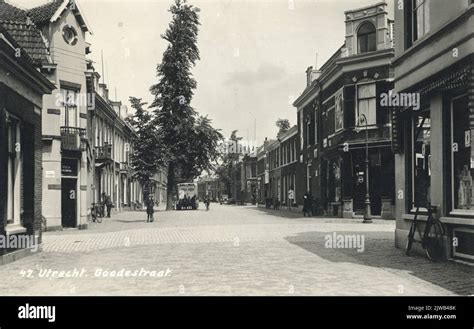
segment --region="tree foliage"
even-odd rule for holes
[[[130,156],[131,164],[133,171],[133,175],[132,177],[142,184],[143,187],[148,186],[153,175],[157,173],[159,166],[162,162],[160,151],[158,147],[158,138],[153,123],[153,118],[150,112],[144,109],[145,103],[142,102],[140,98],[130,97],[129,100],[134,111],[134,114],[125,120],[133,127],[135,132],[132,136],[132,144]]]
[[[240,154],[237,152],[228,152],[229,148],[224,148],[225,152],[221,153],[220,158],[220,165],[216,168],[215,173],[218,178],[220,182],[224,183],[226,189],[226,193],[232,196],[232,186],[236,181],[240,181],[240,167],[236,164],[238,164],[240,158]],[[227,140],[228,145],[232,145],[236,148],[233,149],[238,149],[237,145],[242,138],[237,136],[237,130],[233,130],[231,134],[228,141]]]
[[[176,0],[169,10],[172,15],[172,19],[166,31],[161,37],[169,43],[163,55],[162,61],[157,66],[157,72],[158,82],[149,89],[154,96],[154,100],[150,106],[154,113],[153,121],[162,151],[161,156],[168,164],[168,210],[171,206],[171,202],[176,183],[183,181],[189,181],[200,175],[203,171],[212,169],[212,162],[217,160],[219,155],[217,145],[222,138],[221,133],[212,127],[210,119],[199,115],[197,111],[192,107],[191,103],[197,84],[191,71],[200,58],[197,43],[199,27],[199,8],[189,5],[186,0]]]
[[[280,136],[284,133],[290,129],[290,123],[288,119],[283,119],[279,118],[276,122],[276,125],[279,129],[277,136],[279,137]]]

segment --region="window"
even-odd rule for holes
[[[451,131],[452,145],[451,149],[452,155],[452,194],[453,210],[472,212],[474,211],[473,176],[474,172],[474,161],[472,144],[471,140],[473,133],[469,125],[469,119],[468,98],[467,94],[452,100],[451,113]]]
[[[21,171],[22,165],[21,142],[21,132],[20,121],[14,117],[7,114],[7,122],[8,154],[7,165],[8,169],[7,186],[7,224],[20,224],[21,204],[20,205],[21,195],[21,179],[22,175]]]
[[[430,27],[429,18],[430,13],[429,10],[429,0],[405,0],[405,19],[406,23],[405,30],[405,35],[406,49],[412,46],[413,42],[417,41],[419,39],[429,32]]]
[[[300,149],[303,150],[304,148],[304,114],[302,109],[299,113],[299,119],[300,137]]]
[[[430,201],[431,166],[431,127],[430,112],[427,110],[414,117],[412,127],[412,185],[413,201],[416,206],[426,207]]]
[[[337,132],[343,129],[344,114],[343,111],[343,90],[342,90],[336,94],[335,99],[335,131]]]
[[[419,39],[427,33],[429,32],[429,0],[413,0],[413,11],[412,15],[413,19],[413,42]]]
[[[357,110],[356,125],[366,126],[365,120],[362,120],[364,115],[367,120],[367,125],[376,125],[376,83],[370,83],[368,84],[362,84],[357,86]]]
[[[62,31],[63,38],[66,43],[72,46],[76,45],[78,40],[78,35],[76,30],[72,26],[68,25],[65,25]]]
[[[62,126],[69,127],[77,127],[77,92],[73,90],[61,88],[61,97],[63,110],[61,112],[61,122]]]
[[[376,50],[376,30],[373,24],[369,22],[364,22],[360,27],[357,34],[358,46],[358,53],[364,53],[374,51]]]
[[[311,116],[308,114],[306,118],[306,133],[307,147],[310,147],[311,143],[311,138],[310,134],[311,130]]]
[[[316,105],[314,112],[314,142],[317,146],[318,140],[318,122],[317,118],[318,112],[318,108]]]

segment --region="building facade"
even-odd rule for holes
[[[42,172],[41,132],[42,100],[43,95],[50,94],[55,87],[40,71],[47,70],[51,63],[51,59],[39,29],[27,19],[23,12],[3,2],[0,2],[0,139],[0,233],[3,242],[22,236],[29,237],[29,245],[1,245],[0,250],[0,265],[20,257],[19,253],[27,252],[32,245],[41,242],[42,208],[41,200]]]
[[[465,0],[455,0],[451,1],[433,0],[418,1],[404,0],[396,9],[395,47],[396,51],[393,65],[395,72],[395,87],[394,94],[406,99],[413,98],[418,101],[413,104],[401,104],[393,109],[393,118],[396,177],[396,209],[397,213],[396,240],[397,247],[405,248],[408,232],[414,216],[415,207],[425,208],[429,205],[438,206],[438,216],[446,229],[445,244],[446,258],[453,257],[474,260],[474,196],[472,179],[474,172],[474,149],[471,142],[474,128],[474,76],[473,68],[474,38],[472,34],[474,23],[474,8],[473,1]]]
[[[294,103],[298,114],[298,130],[301,142],[299,156],[305,167],[303,173],[306,183],[306,189],[313,197],[318,208],[327,215],[352,218],[363,214],[365,204],[366,186],[366,160],[369,165],[369,188],[371,211],[373,215],[385,218],[394,218],[394,161],[391,146],[391,131],[390,108],[377,101],[392,88],[393,74],[390,63],[394,55],[392,35],[393,20],[389,20],[385,1],[374,5],[345,12],[346,39],[343,45],[318,71],[310,67],[307,71],[307,86],[304,92]]]
[[[92,171],[92,149],[88,142],[87,135],[87,113],[89,101],[86,86],[86,55],[89,51],[89,46],[86,40],[86,35],[90,30],[76,2],[57,1],[33,8],[26,12],[34,23],[38,26],[47,42],[49,51],[54,65],[47,73],[48,78],[55,84],[56,88],[52,94],[43,97],[43,120],[42,124],[43,136],[43,214],[45,218],[45,226],[47,230],[54,230],[66,227],[83,228],[87,227]]]
[[[256,203],[257,195],[257,187],[258,183],[257,176],[257,154],[256,149],[254,152],[244,155],[241,162],[241,198],[244,203]]]

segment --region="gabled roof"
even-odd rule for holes
[[[40,31],[36,27],[34,24],[27,24],[23,22],[13,21],[4,21],[0,20],[0,24],[13,39],[17,42],[19,46],[25,50],[32,60],[33,64],[37,66],[41,66],[45,64],[50,64],[51,60],[43,38]]]
[[[56,12],[62,4],[63,3],[59,1],[56,1],[49,3],[27,10],[26,12],[30,18],[31,18],[34,23],[39,25],[50,22],[51,19]]]
[[[2,0],[0,0],[0,20],[9,21],[25,21],[26,23],[26,18],[27,16],[25,11],[7,3]]]
[[[8,35],[15,40],[16,44],[24,50],[28,55],[33,65],[41,67],[44,64],[50,64],[51,60],[41,32],[33,23],[27,21],[27,14],[22,10],[7,3],[2,0],[0,0],[0,24]]]
[[[43,25],[51,22],[55,22],[68,7],[70,6],[83,31],[93,34],[89,26],[81,12],[81,10],[77,1],[67,0],[53,0],[55,1],[36,7],[32,8],[26,11],[26,14],[31,17],[34,23],[38,25]]]

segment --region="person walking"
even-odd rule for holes
[[[210,210],[209,209],[210,203],[210,198],[207,196],[206,196],[204,201],[206,206],[206,211]]]
[[[110,195],[107,195],[105,200],[105,204],[107,209],[107,218],[110,218],[111,216],[111,210],[113,206],[113,205]]]
[[[305,218],[307,214],[309,218],[311,215],[311,202],[310,193],[308,192],[307,191],[304,195],[303,206],[303,210],[304,216]]]
[[[153,216],[154,212],[154,202],[152,197],[150,195],[147,201],[147,223],[149,222],[153,222],[154,220]]]

